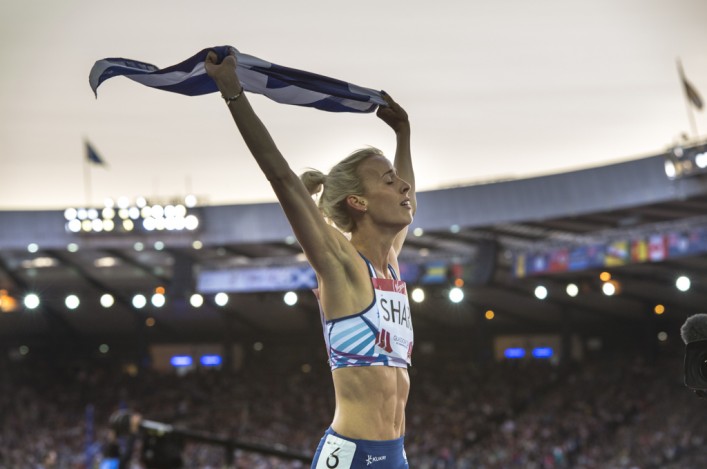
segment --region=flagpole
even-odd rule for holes
[[[85,154],[83,159],[84,163],[84,180],[85,202],[87,208],[91,206],[92,200],[92,189],[91,170],[91,166],[94,162],[91,157],[92,150],[90,145],[87,139],[84,139],[84,148]]]
[[[87,157],[83,157],[84,175],[84,181],[85,201],[86,207],[90,207],[91,192],[90,175],[90,169],[89,167],[90,163]]]
[[[698,133],[696,123],[694,112],[692,108],[692,104],[685,85],[686,80],[680,59],[678,57],[677,61],[677,65],[684,96],[687,110],[688,118],[693,136],[696,138],[698,137]]]

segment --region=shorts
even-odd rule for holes
[[[409,468],[404,448],[404,437],[392,440],[362,440],[347,438],[338,434],[330,427],[326,431],[317,448],[312,464],[311,469],[405,469]]]

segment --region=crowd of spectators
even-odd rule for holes
[[[705,403],[682,385],[682,356],[671,352],[652,356],[638,352],[614,352],[564,364],[534,359],[474,362],[462,354],[422,354],[410,370],[412,387],[407,414],[406,452],[412,469],[443,469],[678,468],[707,467],[703,446],[706,423],[700,409]],[[308,362],[287,359],[282,353],[264,354],[248,358],[240,369],[198,369],[188,373],[162,372],[105,358],[98,360],[39,359],[28,356],[20,360],[0,358],[0,468],[93,468],[99,465],[111,414],[122,407],[141,413],[146,418],[220,438],[270,446],[310,456],[331,419],[335,405],[329,370],[318,355]],[[185,468],[225,468],[226,452],[221,445],[192,441],[186,437],[180,452]],[[236,449],[234,467],[252,469],[309,468],[307,463]],[[137,442],[131,468],[147,468],[140,458],[146,440]]]

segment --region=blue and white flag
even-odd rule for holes
[[[249,55],[241,53],[231,46],[219,46],[205,49],[188,59],[175,65],[162,69],[151,64],[123,58],[107,58],[96,62],[91,70],[89,78],[90,85],[97,97],[97,89],[106,79],[118,76],[123,76],[147,86],[190,96],[206,94],[218,91],[215,83],[206,73],[204,62],[209,51],[214,50],[222,61],[233,50],[237,59],[237,73],[244,90],[264,95],[273,100],[280,103],[311,107],[332,112],[354,112],[365,113],[374,111],[379,105],[388,106],[379,91],[362,87],[336,79],[271,63]]]
[[[98,153],[88,141],[85,141],[86,155],[87,161],[94,164],[99,165],[105,165],[105,161],[100,157]]]

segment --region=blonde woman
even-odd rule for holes
[[[410,384],[407,367],[411,362],[413,331],[405,284],[399,279],[398,257],[416,209],[415,187],[410,147],[410,127],[407,114],[389,95],[383,94],[388,106],[380,107],[376,115],[394,130],[398,142],[393,164],[378,150],[371,148],[357,151],[333,167],[327,175],[317,171],[308,171],[299,178],[291,169],[243,93],[236,71],[236,56],[232,53],[219,62],[215,52],[210,52],[205,63],[207,73],[216,83],[246,144],[271,185],[318,280],[318,297],[335,391],[336,407],[332,422],[317,448],[312,468],[347,469],[363,467],[377,469],[400,469],[409,467],[404,449],[405,410]],[[322,189],[318,205],[311,197]]]

